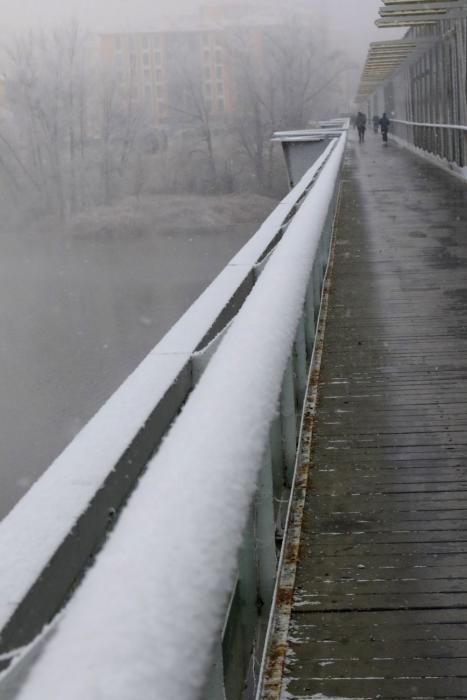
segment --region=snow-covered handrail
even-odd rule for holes
[[[424,127],[428,128],[445,129],[450,129],[467,132],[467,125],[446,124],[440,123],[426,123],[395,119],[391,119],[391,123],[402,124],[407,126]]]
[[[0,670],[14,650],[29,644],[61,607],[104,540],[112,523],[168,428],[191,392],[196,379],[193,356],[210,342],[233,318],[254,286],[259,262],[267,256],[280,239],[307,192],[329,158],[335,144],[331,144],[296,186],[279,205],[250,240],[188,311],[101,409],[11,512],[0,524]]]
[[[33,667],[19,695],[19,700],[82,700],[86,698],[121,700],[193,700],[200,697],[211,661],[213,647],[223,628],[225,611],[237,570],[237,557],[255,493],[272,424],[276,416],[283,381],[303,314],[311,276],[320,256],[322,236],[335,195],[345,144],[345,134],[333,145],[320,174],[213,357],[206,370],[132,496],[102,552],[66,608],[38,663]]]

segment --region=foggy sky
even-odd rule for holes
[[[134,30],[135,31],[156,27],[158,18],[195,12],[199,4],[216,4],[221,0],[136,0],[0,0],[0,4],[3,34],[63,23],[73,17],[78,19],[83,26],[90,30],[98,32]],[[377,30],[374,23],[381,0],[306,0],[301,3],[316,14],[319,21],[325,23],[328,42],[333,47],[350,50],[356,59],[363,60],[369,41],[391,38],[385,30]],[[302,0],[290,0],[285,6],[290,7]]]

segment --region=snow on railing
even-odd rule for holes
[[[345,134],[331,144],[320,164],[321,172],[224,337],[169,433],[131,497],[101,553],[64,610],[38,662],[34,665],[18,695],[19,700],[82,700],[86,698],[121,700],[194,700],[204,690],[222,630],[226,628],[225,611],[235,607],[236,582],[240,581],[239,596],[246,596],[240,573],[247,557],[259,560],[259,596],[273,594],[276,561],[273,494],[276,464],[272,428],[280,422],[283,430],[296,430],[295,406],[290,416],[290,402],[299,390],[298,404],[304,397],[306,376],[305,355],[309,358],[330,238],[330,224],[345,144]],[[139,391],[148,383],[161,388],[148,365],[142,366],[130,382],[132,394],[127,406],[120,406],[126,418],[139,409],[135,402]],[[106,416],[103,434],[90,457],[96,464],[107,460],[114,436],[126,428],[121,420],[114,428]],[[48,517],[50,529],[59,528],[61,535],[48,541],[48,549],[61,541],[65,506],[58,521],[52,511]],[[238,561],[245,530],[253,517],[256,543],[250,542]],[[102,474],[91,476],[93,483],[80,505],[102,481]],[[38,558],[28,575],[37,575],[44,561]],[[5,550],[5,538],[0,548],[14,565],[14,557]],[[72,497],[70,506],[79,512],[78,500]],[[15,565],[25,586],[23,566]],[[258,606],[256,587],[251,605]],[[10,546],[16,548],[12,528]],[[255,570],[249,569],[249,577],[255,579]]]
[[[400,124],[408,126],[421,127],[440,129],[450,129],[454,130],[467,132],[467,125],[446,124],[442,123],[428,123],[418,122],[396,119],[391,119],[391,123]]]
[[[4,520],[0,524],[0,669],[17,657],[22,658],[21,649],[29,650],[31,644],[62,607],[102,544],[117,515],[171,423],[182,407],[219,341],[223,330],[231,322],[254,286],[262,267],[301,205],[305,196],[327,162],[335,144],[331,144],[298,184],[271,214],[255,235],[82,431]],[[4,682],[0,687],[0,696],[4,698]]]

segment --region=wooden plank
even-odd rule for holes
[[[335,679],[298,678],[291,676],[290,681],[286,684],[288,696],[296,700],[324,700],[320,695],[330,699],[343,700],[373,700],[377,698],[383,700],[397,700],[405,698],[423,698],[423,700],[449,700],[453,697],[457,700],[467,697],[467,677],[424,678],[402,678],[391,679],[366,677]]]
[[[304,518],[283,691],[283,698],[418,698],[467,698],[467,241],[464,218],[467,194],[463,186],[400,150],[388,149],[383,166],[377,144],[371,142],[360,152],[349,149],[337,233],[336,257],[321,376],[318,413],[311,456],[312,467]]]

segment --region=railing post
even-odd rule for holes
[[[311,358],[314,346],[316,327],[315,316],[314,287],[313,276],[311,276],[308,286],[305,302],[305,315],[307,351],[308,358]]]
[[[272,601],[274,590],[277,562],[275,534],[274,500],[272,470],[272,461],[270,448],[268,443],[266,450],[260,475],[256,500],[256,536],[258,571],[258,589],[260,599],[263,605],[269,607]]]
[[[322,276],[324,280],[324,277],[326,272],[329,256],[329,247],[331,238],[332,228],[332,206],[326,220],[321,239],[321,253],[320,257],[322,269]]]
[[[285,483],[284,478],[284,455],[281,431],[281,420],[280,415],[277,415],[272,424],[270,430],[270,437],[269,439],[272,464],[273,486],[275,506],[275,514],[276,520],[278,515],[278,509],[277,505],[280,500]]]
[[[203,693],[202,700],[226,700],[226,697],[224,683],[224,671],[223,656],[222,641],[220,640],[216,644],[214,656],[214,661],[208,682]]]
[[[307,384],[307,355],[306,332],[305,314],[300,319],[298,326],[296,339],[294,345],[295,384],[295,391],[298,402],[298,407],[300,412],[304,400]]]
[[[245,639],[252,641],[254,637],[256,627],[258,587],[257,582],[256,539],[256,527],[254,510],[252,506],[247,526],[245,531],[243,545],[240,552],[239,561],[239,582],[238,580],[239,593],[242,609],[242,623],[244,630]]]
[[[321,295],[323,274],[322,273],[321,266],[316,259],[313,266],[312,281],[313,279],[313,289],[314,311],[314,320],[315,324],[317,323],[321,301]]]
[[[285,474],[285,482],[288,487],[292,487],[296,459],[297,437],[296,404],[294,385],[294,376],[293,372],[292,359],[290,358],[287,364],[284,376],[281,398],[281,419],[283,448],[284,452]]]

